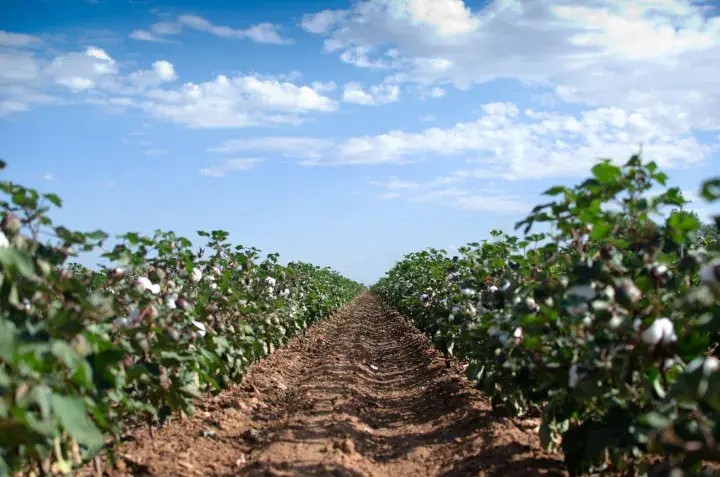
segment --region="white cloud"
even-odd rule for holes
[[[398,101],[399,97],[399,86],[391,84],[383,84],[375,85],[370,88],[369,92],[365,92],[359,83],[352,82],[345,85],[343,95],[343,101],[347,103],[352,103],[364,105],[378,105],[390,103]]]
[[[432,122],[436,121],[436,117],[433,115],[426,115],[422,117],[419,119],[423,122]]]
[[[236,158],[234,159],[229,159],[218,165],[208,168],[200,169],[200,174],[213,177],[223,177],[232,172],[250,170],[254,165],[263,161],[263,159],[255,158]]]
[[[399,180],[395,177],[391,177],[388,181],[370,181],[370,184],[381,187],[391,190],[404,189],[416,189],[421,186],[416,182]]]
[[[59,104],[63,102],[62,96],[49,95],[45,92],[64,93],[69,103],[82,103],[103,106],[107,112],[117,113],[129,108],[140,109],[154,116],[194,128],[227,128],[253,126],[265,124],[292,125],[303,123],[309,113],[336,111],[338,103],[321,93],[333,89],[334,83],[315,83],[311,86],[297,85],[291,81],[302,76],[298,71],[272,76],[253,74],[230,77],[221,75],[212,80],[199,83],[188,82],[179,87],[169,88],[163,86],[178,79],[174,65],[166,60],[155,61],[149,69],[141,69],[127,73],[121,71],[122,62],[118,62],[105,50],[90,46],[85,51],[61,53],[50,59],[40,58],[32,52],[21,50],[0,51],[0,114],[7,115],[26,111],[32,103]],[[164,32],[171,31],[171,26],[163,26],[158,29]]]
[[[623,162],[642,145],[646,157],[651,158],[665,169],[690,166],[702,162],[713,150],[710,146],[704,145],[692,134],[689,124],[671,110],[662,112],[628,111],[618,108],[601,108],[585,111],[576,115],[540,112],[529,110],[522,112],[511,103],[490,103],[483,106],[483,115],[475,121],[455,124],[452,128],[429,128],[420,132],[390,131],[381,135],[352,137],[340,141],[316,142],[317,147],[299,147],[293,150],[293,155],[302,159],[301,163],[307,165],[342,165],[399,163],[434,157],[439,159],[455,157],[467,160],[472,166],[444,179],[449,183],[460,177],[494,177],[512,180],[535,178],[575,177],[584,175],[599,158],[608,157]],[[255,139],[253,151],[283,151],[283,145],[275,144],[273,138]]]
[[[312,89],[320,93],[334,91],[337,87],[336,83],[332,81],[328,82],[322,82],[316,81],[311,84]]]
[[[319,158],[323,157],[324,152],[332,148],[334,144],[331,140],[300,137],[266,137],[227,141],[216,147],[210,149],[209,151],[223,153],[248,152],[276,152],[286,157],[307,158]]]
[[[49,173],[45,173],[42,177],[43,179],[47,181],[51,181],[55,179],[54,178],[53,174]]]
[[[141,70],[134,72],[129,75],[129,81],[134,85],[143,89],[159,85],[168,82],[172,82],[178,78],[172,63],[163,60],[161,61],[157,61],[152,64],[152,69],[148,70]]]
[[[311,112],[330,112],[337,108],[336,102],[307,86],[298,86],[292,83],[273,80],[260,80],[253,76],[246,76],[229,78],[221,74],[214,80],[198,84],[188,83],[175,90],[156,89],[147,92],[151,101],[146,107],[153,115],[196,128],[224,128],[252,126],[262,124],[297,124],[303,121],[301,115]]]
[[[687,0],[596,0],[580,4],[573,0],[524,1],[496,0],[472,12],[461,0],[359,0],[350,9],[305,16],[302,24],[309,32],[326,35],[325,50],[338,53],[342,61],[364,66],[378,63],[397,71],[385,80],[395,83],[412,83],[429,88],[451,85],[462,90],[497,79],[513,78],[528,84],[554,88],[561,99],[593,106],[616,106],[627,110],[676,108],[695,129],[720,129],[720,82],[714,80],[720,60],[720,18],[717,13]],[[385,60],[390,51],[394,59],[390,63]]]
[[[467,196],[456,197],[452,204],[461,209],[479,212],[524,212],[529,213],[533,206],[524,201],[519,195],[465,195]]]
[[[0,101],[0,117],[6,116],[15,113],[23,112],[29,109],[26,105],[20,102],[14,101]]]
[[[207,33],[221,38],[234,39],[249,39],[257,43],[276,44],[291,44],[292,40],[281,37],[278,31],[278,26],[268,23],[262,23],[254,25],[246,29],[238,29],[226,26],[219,26],[202,17],[191,15],[180,15],[175,22],[162,22],[156,23],[150,27],[150,31],[141,29],[134,30],[129,37],[136,40],[155,42],[164,42],[168,40],[164,36],[177,35],[185,28]]]
[[[320,34],[326,33],[342,19],[345,17],[346,13],[344,10],[325,10],[315,14],[310,14],[303,16],[301,23],[302,28],[311,33]]]
[[[148,31],[140,29],[132,31],[129,37],[136,40],[152,42],[167,43],[171,41],[160,36]]]
[[[37,45],[43,42],[38,36],[19,33],[14,33],[0,30],[0,46],[17,47],[24,47]]]

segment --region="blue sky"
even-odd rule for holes
[[[14,0],[0,5],[0,154],[8,163],[7,178],[61,195],[66,204],[54,216],[56,222],[81,230],[100,228],[108,232],[172,230],[196,241],[195,230],[225,229],[234,242],[280,253],[283,260],[303,260],[330,266],[358,280],[371,284],[404,254],[431,246],[447,248],[486,238],[491,228],[510,229],[540,199],[538,194],[551,185],[573,183],[583,178],[599,155],[623,161],[642,144],[647,158],[656,159],[692,200],[701,180],[717,173],[720,130],[720,18],[713,3],[678,0],[594,0],[589,2],[510,0],[479,2],[455,0],[267,1],[262,2],[117,0]],[[704,218],[717,211],[696,200],[692,205]]]

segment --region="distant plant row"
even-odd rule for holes
[[[228,245],[226,231],[198,232],[206,241],[205,249],[194,250],[190,241],[171,232],[157,231],[151,238],[132,232],[118,237],[118,244],[107,250],[101,248],[108,236],[100,231],[84,233],[53,225],[48,215],[51,205],[61,206],[60,198],[0,180],[1,231],[0,236],[0,476],[22,470],[27,475],[69,474],[73,467],[89,460],[120,435],[124,424],[131,420],[148,422],[151,430],[172,415],[193,413],[193,402],[204,392],[216,392],[241,378],[247,367],[361,292],[365,288],[329,269],[302,263],[278,264],[277,254],[261,258],[259,249]],[[101,271],[93,271],[71,262],[78,252],[100,251],[109,265]]]
[[[544,193],[553,199],[536,207],[516,228],[524,228],[524,239],[493,231],[491,240],[465,246],[452,258],[445,251],[432,249],[406,256],[372,290],[411,319],[444,353],[466,360],[468,377],[491,398],[494,409],[507,415],[541,415],[540,438],[545,447],[563,451],[568,469],[574,475],[596,472],[630,475],[710,475],[712,470],[702,470],[707,463],[720,463],[720,364],[716,348],[720,331],[720,251],[718,224],[702,225],[696,215],[682,210],[686,202],[677,188],[665,188],[667,178],[653,163],[634,156],[620,168],[605,160],[593,167],[591,177],[575,187],[553,187]],[[701,194],[706,201],[720,198],[720,178],[704,182]],[[528,234],[539,224],[546,233]]]

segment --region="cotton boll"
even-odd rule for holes
[[[702,282],[709,285],[714,284],[720,283],[720,259],[717,259],[702,267],[699,273],[699,276]]]
[[[573,296],[581,298],[587,301],[593,299],[596,295],[596,293],[591,286],[586,284],[587,285],[577,285],[570,287],[567,291],[568,296]]]
[[[193,325],[198,331],[196,331],[196,336],[200,337],[201,338],[205,336],[206,334],[206,328],[204,323],[195,320],[191,320]]]
[[[660,343],[667,345],[676,342],[678,338],[675,332],[673,323],[667,318],[663,317],[655,320],[642,334],[641,337],[642,341],[648,345],[655,346]]]
[[[703,375],[708,376],[716,372],[720,369],[720,362],[716,357],[708,356],[710,357],[697,358],[690,362],[687,368],[688,372],[692,373],[702,368]]]
[[[571,388],[575,388],[578,384],[581,379],[578,368],[579,368],[577,363],[576,363],[571,366],[569,373],[568,386]]]
[[[202,272],[198,267],[194,268],[190,276],[190,281],[194,283],[198,283],[202,278],[203,276]]]

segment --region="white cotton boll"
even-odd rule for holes
[[[421,301],[426,302],[429,298],[428,294],[424,293],[420,296]]]
[[[206,334],[206,329],[205,324],[195,320],[192,320],[192,323],[197,330],[196,335],[200,337],[204,337]]]
[[[287,288],[285,288],[280,294],[282,298],[287,299],[290,295],[290,290]]]
[[[587,285],[576,285],[569,288],[567,292],[569,296],[574,296],[582,298],[587,301],[595,297],[596,293],[591,286]]]
[[[494,285],[490,285],[492,286],[488,287],[488,291],[491,293],[495,293],[500,289],[496,286]]]
[[[218,285],[214,282],[210,284],[209,287],[212,290],[216,290],[218,287]]]
[[[175,302],[178,300],[178,295],[174,294],[170,294],[165,297],[165,304],[168,308],[172,309],[176,309],[177,307]]]
[[[577,363],[572,365],[569,371],[569,375],[568,386],[571,388],[575,388],[579,382],[581,378],[581,377],[578,370],[578,365]]]
[[[458,313],[460,311],[460,307],[458,306],[453,306],[451,311],[452,311],[453,314]]]
[[[462,289],[462,293],[467,296],[472,296],[476,294],[475,290],[468,288],[464,288],[466,289]]]
[[[537,311],[538,311],[540,307],[537,303],[534,298],[533,298],[528,297],[525,301],[526,306],[531,309]]]
[[[664,276],[668,273],[669,269],[667,265],[665,264],[654,264],[652,270],[653,275],[656,277],[662,277]]]
[[[709,285],[712,284],[716,284],[720,282],[720,259],[717,259],[702,267],[699,273],[699,276],[702,282]]]
[[[222,271],[220,267],[219,266],[215,266],[213,267],[213,271],[216,275],[220,276],[222,273]]]
[[[194,268],[190,277],[191,282],[196,283],[197,283],[201,280],[203,276],[202,272],[198,267]]]
[[[505,281],[502,287],[502,291],[504,292],[508,291],[511,287],[511,283],[509,281]]]
[[[697,358],[690,362],[687,368],[688,372],[692,373],[696,371],[702,367],[703,375],[708,376],[713,373],[718,371],[720,368],[720,362],[717,358],[713,357],[706,357],[702,358]]]
[[[150,291],[154,294],[156,294],[160,293],[160,288],[161,288],[159,284],[151,284],[151,286],[147,289]]]
[[[276,283],[276,279],[271,277],[266,277],[265,280],[266,284],[270,286],[268,287],[275,287]]]
[[[667,318],[658,318],[642,333],[641,338],[644,343],[654,346],[662,342],[662,344],[668,344],[676,342],[678,338],[675,332],[673,323]]]
[[[591,326],[593,322],[592,317],[588,315],[587,315],[583,318],[582,323],[583,325],[587,327]]]
[[[521,327],[517,327],[514,331],[513,334],[514,338],[518,339],[522,339],[523,337],[523,331]]]
[[[126,327],[130,324],[130,320],[126,317],[119,317],[115,319],[113,323],[117,326],[123,328],[121,327]]]
[[[8,248],[10,245],[9,241],[4,232],[0,231],[0,248]]]

